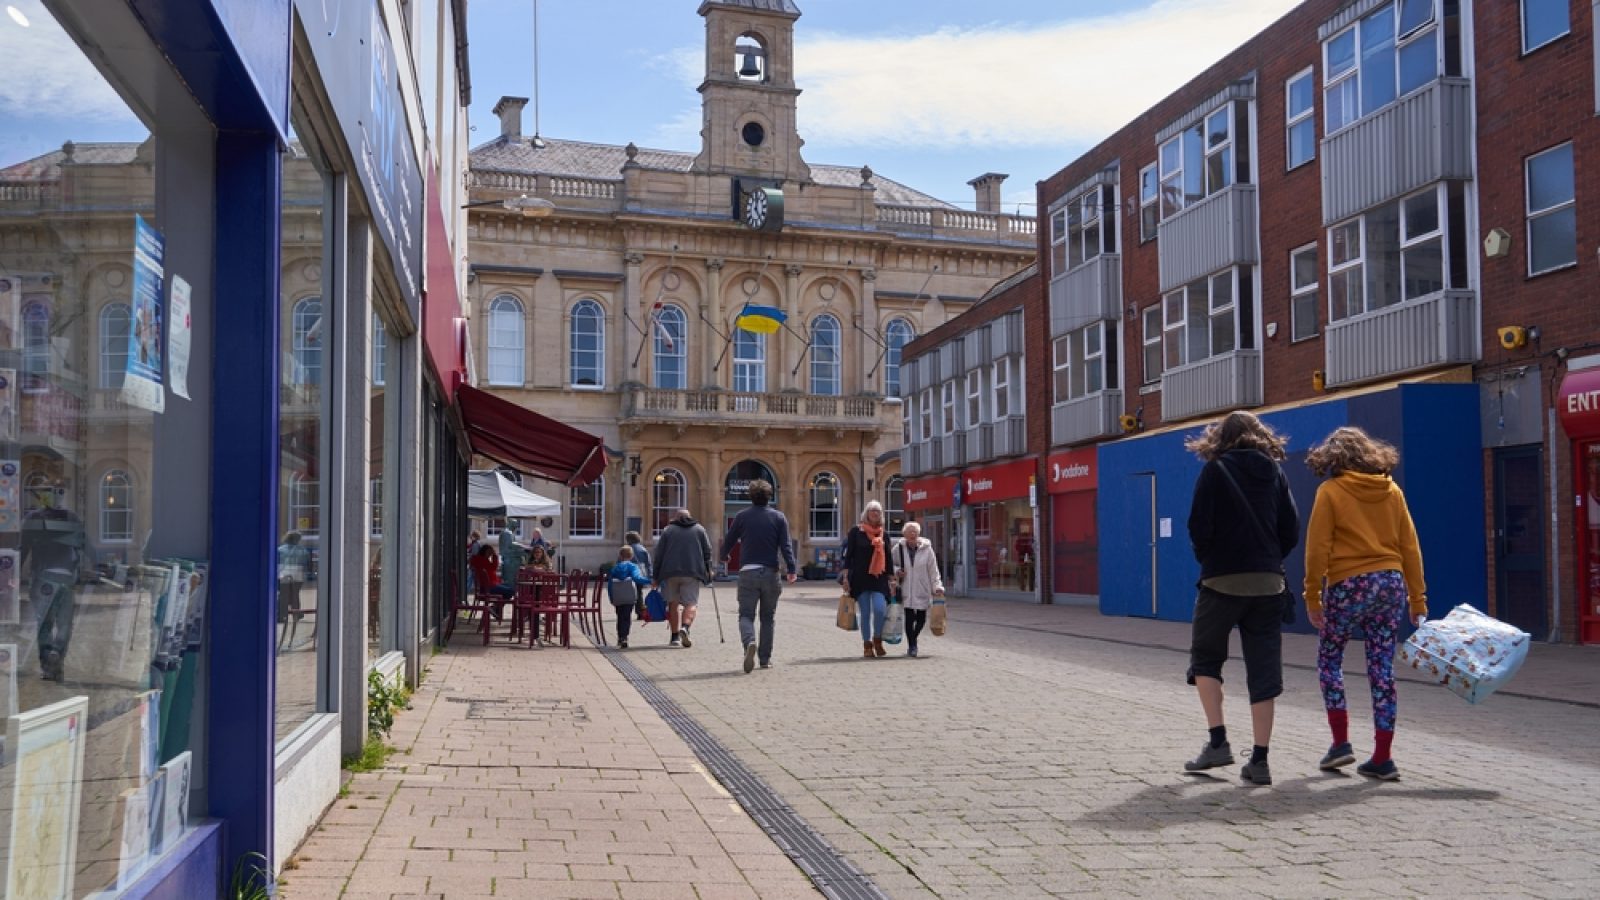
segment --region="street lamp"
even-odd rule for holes
[[[555,204],[548,199],[531,197],[524,194],[519,197],[471,202],[464,205],[462,209],[485,208],[496,208],[508,211],[518,212],[526,218],[549,216],[555,210]]]

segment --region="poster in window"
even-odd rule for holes
[[[164,412],[163,318],[164,237],[141,216],[136,215],[135,244],[133,259],[132,301],[127,367],[121,398],[131,406],[156,412]]]
[[[19,532],[21,524],[21,487],[20,462],[16,460],[0,460],[0,533]]]
[[[117,885],[118,890],[126,890],[132,885],[147,864],[150,850],[150,786],[146,784],[126,790],[120,795],[117,802],[122,824],[121,831]]]
[[[175,395],[183,399],[190,399],[187,380],[192,342],[191,301],[191,287],[184,278],[174,275],[171,297],[170,324],[167,345],[170,357],[172,390]]]
[[[9,757],[3,788],[10,793],[9,853],[5,897],[65,898],[74,896],[75,867],[84,767],[84,750],[88,696],[78,696],[8,718],[6,744]]]
[[[0,644],[0,710],[7,719],[17,712],[17,645],[13,643]]]
[[[14,273],[0,271],[0,349],[14,349],[20,346],[20,337],[18,332],[22,285],[22,279]]]
[[[162,833],[165,840],[170,842],[181,836],[188,826],[189,795],[192,772],[192,753],[186,750],[164,765],[161,770],[165,776],[165,793],[162,805]]]
[[[140,722],[140,743],[139,748],[141,764],[140,773],[141,782],[147,782],[154,777],[159,767],[159,748],[161,691],[157,689],[146,692],[141,698],[138,707]]]
[[[4,368],[0,370],[0,441],[9,442],[17,440],[17,426],[19,414],[19,400],[17,374],[16,369]]]
[[[19,551],[15,549],[0,549],[0,624],[16,624],[20,622],[19,560]]]

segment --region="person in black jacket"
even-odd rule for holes
[[[1282,691],[1281,630],[1286,607],[1294,598],[1285,595],[1283,560],[1299,542],[1299,516],[1280,466],[1286,442],[1252,413],[1238,410],[1185,443],[1205,464],[1195,485],[1188,528],[1201,574],[1194,614],[1188,683],[1196,686],[1211,735],[1198,756],[1185,764],[1186,771],[1198,771],[1234,763],[1223,717],[1222,665],[1228,658],[1230,633],[1238,627],[1245,665],[1254,739],[1250,760],[1240,769],[1243,781],[1264,786],[1272,782],[1267,757],[1274,716],[1274,700]]]
[[[885,533],[883,508],[877,500],[866,505],[856,526],[852,527],[845,538],[840,583],[857,603],[864,658],[882,657],[888,655],[882,637],[886,618],[888,597],[892,591],[892,571],[888,558],[890,536]]]

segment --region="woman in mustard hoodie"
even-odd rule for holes
[[[1425,583],[1417,535],[1402,492],[1389,475],[1399,461],[1395,448],[1355,427],[1341,427],[1308,454],[1307,464],[1317,475],[1329,477],[1318,489],[1305,542],[1305,601],[1311,623],[1319,631],[1318,671],[1333,742],[1319,766],[1332,771],[1356,761],[1348,735],[1348,716],[1342,669],[1344,647],[1358,626],[1363,632],[1374,711],[1375,745],[1372,757],[1356,769],[1359,774],[1383,780],[1398,780],[1398,770],[1390,755],[1396,720],[1396,694],[1392,663],[1402,618],[1420,622],[1426,613]]]

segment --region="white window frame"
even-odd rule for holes
[[[1401,293],[1397,303],[1412,301],[1440,293],[1446,288],[1449,278],[1449,258],[1445,240],[1447,221],[1447,202],[1441,187],[1410,195],[1397,201],[1399,206]],[[1408,271],[1410,267],[1408,259],[1413,255],[1407,252],[1436,241],[1439,246],[1440,268],[1440,278],[1438,290],[1428,291],[1412,296],[1407,296],[1409,285]],[[1410,222],[1407,210],[1409,201],[1426,196],[1430,191],[1433,195],[1436,226],[1433,230],[1414,235],[1408,233]]]
[[[1053,345],[1053,396],[1056,404],[1079,399],[1104,392],[1108,381],[1108,374],[1105,367],[1106,333],[1104,321],[1097,321],[1057,338]]]
[[[1071,361],[1070,344],[1071,334],[1056,337],[1052,342],[1052,395],[1054,404],[1060,404],[1071,399],[1071,382],[1070,369]]]
[[[1061,206],[1050,213],[1051,231],[1051,272],[1053,277],[1062,275],[1069,271],[1067,241],[1068,234],[1067,219],[1067,204]]]
[[[134,484],[130,474],[124,469],[111,469],[103,473],[99,481],[97,495],[99,534],[101,543],[112,544],[127,544],[133,541],[135,526]],[[122,497],[122,505],[119,509],[115,505],[115,496]],[[121,519],[124,524],[114,528],[110,522]]]
[[[1328,271],[1330,290],[1327,306],[1329,323],[1352,319],[1384,308],[1433,296],[1439,291],[1432,291],[1411,297],[1406,296],[1409,264],[1408,253],[1436,240],[1440,247],[1441,290],[1448,289],[1452,262],[1451,256],[1446,186],[1441,183],[1370,209],[1357,216],[1335,224],[1326,231],[1329,248]],[[1374,297],[1368,287],[1367,271],[1371,258],[1370,222],[1375,213],[1391,206],[1396,207],[1398,292],[1394,297]],[[1418,234],[1409,234],[1406,207],[1409,202],[1424,196],[1433,196],[1437,215],[1437,228]],[[1335,304],[1341,299],[1334,290],[1340,275],[1351,271],[1362,294],[1359,311],[1341,315]],[[1334,234],[1355,225],[1354,234],[1359,236],[1358,253],[1342,262],[1334,256],[1338,245]]]
[[[23,352],[22,361],[23,373],[29,377],[24,380],[24,390],[44,391],[43,380],[50,372],[51,348],[51,326],[53,310],[50,304],[42,300],[33,300],[23,304],[21,316],[22,320]]]
[[[604,475],[588,485],[569,489],[567,524],[567,538],[573,540],[597,540],[604,539],[606,533],[605,484]],[[580,510],[594,512],[597,526],[594,530],[578,531],[578,514]]]
[[[650,534],[653,539],[659,536],[670,521],[671,513],[681,508],[687,508],[687,480],[682,471],[674,467],[663,467],[656,472],[651,481],[651,529]]]
[[[653,319],[651,330],[652,352],[652,380],[656,389],[671,390],[684,390],[688,388],[687,315],[682,308],[674,304],[665,304]],[[668,346],[666,336],[670,336],[672,346]],[[663,366],[664,362],[677,364],[674,366]],[[676,372],[669,372],[669,368],[675,368]]]
[[[293,365],[291,383],[299,385],[320,385],[324,365],[322,337],[320,333],[323,310],[322,298],[318,296],[308,296],[298,300],[293,304],[291,312],[291,358]],[[316,363],[314,367],[307,362],[309,356],[314,353],[316,357]]]
[[[899,398],[901,389],[901,375],[903,347],[915,338],[915,330],[904,317],[897,317],[889,321],[885,329],[886,345],[884,379],[886,398]]]
[[[1577,246],[1575,241],[1573,260],[1542,269],[1534,269],[1534,254],[1535,244],[1533,230],[1535,221],[1556,215],[1576,206],[1576,156],[1573,144],[1569,141],[1528,156],[1524,161],[1524,189],[1526,222],[1525,229],[1527,248],[1527,264],[1529,277],[1567,269],[1577,264]],[[1540,158],[1563,150],[1567,151],[1571,165],[1569,172],[1574,188],[1574,194],[1563,202],[1536,210],[1532,207],[1532,170],[1534,162]]]
[[[1158,146],[1158,192],[1160,200],[1160,221],[1164,222],[1180,213],[1188,206],[1187,195],[1184,146],[1184,137],[1191,129],[1186,129]],[[1169,166],[1168,148],[1173,148],[1172,152],[1175,162]]]
[[[1010,381],[1011,359],[1007,357],[993,362],[991,374],[991,402],[990,409],[994,421],[1000,421],[1012,415],[1014,406],[1010,401]]]
[[[1157,239],[1161,219],[1160,214],[1160,176],[1156,162],[1141,168],[1139,175],[1140,193],[1140,233],[1141,243]]]
[[[1290,251],[1289,264],[1291,293],[1290,314],[1290,343],[1313,339],[1320,333],[1316,312],[1319,305],[1317,301],[1320,288],[1320,278],[1316,277],[1320,271],[1317,255],[1319,245],[1312,243]],[[1307,254],[1311,254],[1313,279],[1309,282],[1300,282],[1297,259]],[[1303,300],[1310,297],[1310,330],[1302,333],[1301,309]]]
[[[371,511],[371,516],[369,524],[369,538],[373,540],[381,540],[383,535],[383,504],[382,475],[369,479],[369,500]]]
[[[1108,234],[1108,229],[1115,229],[1115,214],[1107,216],[1107,210],[1115,208],[1114,203],[1108,205],[1104,193],[1110,186],[1098,185],[1073,196],[1059,209],[1052,213],[1052,244],[1064,248],[1054,252],[1059,263],[1052,271],[1055,276],[1075,270],[1108,252],[1107,244],[1114,241],[1114,231]]]
[[[1528,0],[1519,0],[1519,22],[1520,26],[1522,54],[1527,55],[1572,33],[1572,19],[1570,7],[1566,0],[1546,0],[1559,8],[1563,9],[1566,14],[1566,29],[1554,34],[1537,44],[1530,46],[1528,42],[1527,15]]]
[[[299,531],[303,537],[317,537],[320,533],[320,506],[319,497],[320,485],[318,479],[309,477],[304,472],[296,472],[291,475],[288,493],[289,521],[289,530]],[[309,513],[306,517],[313,523],[307,527],[300,527],[301,512]]]
[[[122,387],[125,378],[130,346],[129,332],[132,326],[131,309],[130,304],[120,301],[114,301],[105,305],[101,310],[98,319],[100,343],[100,361],[99,386],[103,389],[116,390]],[[113,333],[108,319],[119,312],[122,319],[120,335]]]
[[[1165,371],[1219,357],[1238,351],[1242,324],[1238,321],[1239,267],[1234,266],[1192,281],[1163,295],[1163,363]],[[1191,290],[1203,281],[1207,289],[1205,319],[1203,323],[1190,320]],[[1231,324],[1231,347],[1218,351],[1214,337],[1215,324],[1220,316],[1227,316]],[[1228,299],[1225,303],[1217,304],[1215,284],[1225,279],[1229,289]],[[1193,353],[1191,342],[1196,340],[1196,334],[1204,334],[1204,353]],[[1180,360],[1175,363],[1170,359],[1174,345],[1178,348]],[[1172,314],[1174,298],[1181,314],[1175,319]]]
[[[1234,133],[1235,111],[1231,101],[1206,114],[1202,119],[1202,143],[1204,155],[1205,196],[1209,197],[1233,185],[1236,179],[1236,161]],[[1212,122],[1219,117],[1225,122],[1224,136],[1217,144],[1212,143]],[[1213,160],[1222,157],[1221,184],[1213,184]]]
[[[892,524],[903,525],[906,520],[904,505],[904,490],[905,478],[899,474],[889,477],[885,484],[883,502],[886,526]]]
[[[767,335],[735,329],[734,340],[733,392],[758,394],[766,392],[767,361],[766,357]]]
[[[810,480],[808,488],[807,534],[811,540],[839,540],[842,530],[842,483],[838,476],[828,471],[820,471]],[[831,520],[831,528],[817,529],[819,515]],[[818,502],[825,501],[830,490],[832,494],[832,504]]]
[[[1165,368],[1163,315],[1164,303],[1157,303],[1146,307],[1140,312],[1142,345],[1141,349],[1142,385],[1159,385]],[[1157,364],[1153,373],[1149,364],[1151,351],[1154,350]]]
[[[977,427],[985,421],[983,413],[983,378],[981,369],[974,369],[966,372],[966,418],[965,423],[967,428]]]
[[[373,317],[372,346],[372,384],[379,387],[384,386],[386,378],[387,332],[379,316],[375,313]]]
[[[568,323],[568,386],[575,390],[595,391],[606,389],[606,333],[605,308],[595,298],[585,297],[572,305]],[[580,314],[582,321],[593,324],[592,334],[595,342],[595,349],[580,349],[577,345],[580,336],[587,336],[590,332],[579,332]],[[593,384],[581,384],[582,377],[591,367],[589,363],[579,364],[580,355],[593,358],[592,366]]]
[[[959,425],[957,417],[956,400],[956,386],[955,379],[944,381],[941,390],[941,406],[942,410],[940,435],[949,435],[954,434]]]
[[[489,385],[522,386],[525,382],[525,323],[525,308],[519,299],[509,294],[499,294],[490,301],[488,312],[488,337],[487,376]]]
[[[815,395],[838,396],[842,394],[842,333],[838,319],[830,315],[824,314],[817,317],[812,324],[812,345],[810,355],[810,392]]]
[[[908,401],[901,404],[902,433],[902,446],[908,446],[913,443],[914,439],[912,403]]]
[[[934,435],[934,427],[935,421],[933,415],[934,401],[932,387],[923,389],[920,395],[919,409],[920,415],[920,441],[929,441]]]
[[[1335,134],[1380,111],[1434,82],[1444,73],[1444,47],[1443,20],[1439,0],[1426,0],[1431,5],[1428,18],[1408,32],[1401,33],[1401,13],[1407,0],[1394,0],[1375,8],[1325,40],[1322,45],[1324,114],[1324,136]],[[1363,101],[1363,48],[1361,24],[1386,10],[1390,10],[1394,23],[1393,47],[1394,97],[1371,109],[1365,109]],[[1434,49],[1434,77],[1417,85],[1402,90],[1403,73],[1400,58],[1405,50],[1426,37],[1431,37]],[[1335,126],[1327,117],[1335,105],[1329,101],[1330,90],[1337,87],[1342,89],[1347,81],[1354,82],[1355,112],[1349,119]],[[1329,62],[1329,47],[1346,35],[1353,35],[1353,61],[1350,69],[1335,74]]]
[[[1292,170],[1316,160],[1317,150],[1315,136],[1316,86],[1314,82],[1314,67],[1308,67],[1287,79],[1285,83],[1285,108],[1286,116],[1285,133],[1286,171]],[[1294,158],[1294,136],[1297,129],[1303,127],[1311,130],[1310,155],[1298,161]],[[1295,85],[1306,81],[1310,100],[1305,109],[1298,112],[1294,110],[1294,95]]]

